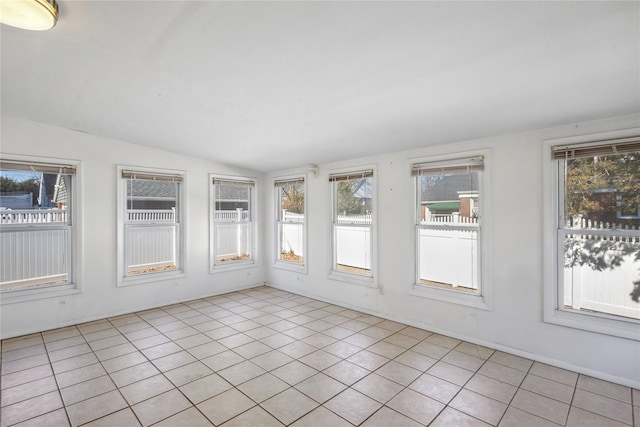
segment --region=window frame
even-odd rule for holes
[[[274,196],[274,204],[275,208],[274,215],[274,260],[273,264],[275,268],[293,271],[306,274],[308,264],[307,213],[307,173],[295,174],[277,177],[273,180]],[[299,181],[303,181],[304,195],[304,215],[302,223],[302,239],[303,263],[299,264],[298,263],[290,262],[280,259],[281,242],[280,239],[280,226],[289,223],[280,219],[281,201],[281,196],[280,187],[277,182],[294,181]]]
[[[116,165],[116,175],[117,237],[117,287],[123,287],[178,278],[186,277],[186,213],[185,198],[186,188],[186,172],[179,170],[123,165]],[[150,175],[169,176],[179,176],[181,180],[176,197],[177,208],[176,213],[176,242],[175,246],[176,256],[176,269],[136,274],[128,274],[126,259],[127,253],[125,245],[127,221],[126,217],[127,205],[127,197],[126,184],[129,179],[122,176],[126,172],[138,173],[142,176]]]
[[[455,164],[468,159],[482,157],[483,167],[479,177],[478,190],[480,200],[479,216],[480,220],[477,231],[478,236],[477,240],[478,268],[477,276],[479,292],[474,293],[422,284],[419,280],[420,257],[419,242],[421,194],[420,175],[407,174],[410,181],[407,186],[413,189],[413,195],[411,199],[413,251],[413,260],[414,272],[409,295],[491,311],[491,291],[489,253],[491,245],[491,160],[490,149],[480,149],[471,151],[443,154],[407,159],[407,168],[411,172],[414,166],[423,163],[430,163]]]
[[[330,199],[331,213],[329,225],[329,231],[331,238],[329,246],[330,253],[328,257],[329,263],[330,261],[328,278],[334,280],[359,285],[377,288],[379,287],[378,280],[377,232],[378,228],[377,213],[378,208],[377,203],[377,165],[372,164],[347,168],[337,169],[329,171]],[[337,219],[337,205],[336,182],[331,180],[333,176],[340,176],[353,175],[355,179],[364,172],[370,172],[372,181],[371,224],[367,225],[365,224],[351,225],[359,228],[368,227],[370,230],[371,274],[368,276],[336,269],[337,257],[337,251],[336,228],[338,226]],[[340,223],[339,226],[349,226],[349,224]]]
[[[257,250],[258,246],[257,237],[257,192],[258,182],[256,178],[247,176],[228,175],[216,174],[209,174],[210,201],[209,202],[209,221],[210,235],[209,239],[210,247],[209,265],[211,274],[233,270],[257,267]],[[216,211],[215,207],[216,199],[215,190],[216,180],[240,183],[245,183],[250,186],[248,205],[248,215],[249,221],[245,222],[250,224],[250,235],[251,239],[250,248],[250,260],[240,260],[221,263],[216,263],[216,219],[215,221]]]
[[[61,168],[70,167],[76,170],[72,176],[71,191],[68,193],[71,199],[71,206],[68,212],[69,219],[65,227],[70,231],[65,245],[70,254],[66,263],[69,279],[65,284],[49,284],[30,288],[1,292],[0,305],[9,304],[54,297],[77,294],[82,292],[82,230],[82,205],[81,201],[82,187],[82,162],[78,160],[1,153],[2,163],[38,164],[45,166],[52,166]],[[60,228],[60,226],[29,225],[31,226],[23,226],[11,227],[15,229],[26,230],[35,227],[46,229]]]
[[[548,323],[604,334],[640,341],[640,335],[638,331],[639,320],[604,314],[568,309],[560,306],[560,298],[564,291],[563,285],[560,280],[560,274],[564,264],[564,249],[560,250],[561,225],[564,219],[563,191],[559,190],[562,182],[560,160],[552,159],[551,153],[554,147],[593,143],[610,140],[615,140],[640,135],[640,128],[627,129],[560,138],[546,139],[542,145],[542,157],[543,187],[546,193],[543,202],[543,257],[544,289],[543,320]]]

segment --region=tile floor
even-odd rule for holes
[[[419,426],[628,426],[640,426],[640,391],[625,387],[330,304],[267,287],[261,287],[2,341],[1,426],[211,426]]]

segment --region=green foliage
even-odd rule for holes
[[[352,180],[340,181],[336,183],[336,189],[337,205],[336,210],[338,214],[355,215],[362,215],[367,213],[367,211],[371,211],[370,199],[363,202],[361,199],[354,197],[354,191],[361,180]]]
[[[33,194],[33,200],[36,201],[39,193],[39,189],[40,183],[38,179],[34,177],[26,180],[20,181],[8,177],[0,176],[0,193],[24,192]]]

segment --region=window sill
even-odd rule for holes
[[[307,268],[306,264],[300,264],[294,263],[278,260],[277,259],[272,267],[283,270],[306,274],[307,272]]]
[[[357,285],[371,287],[375,288],[377,285],[373,277],[360,276],[355,274],[343,273],[335,271],[331,271],[327,278],[337,281],[344,282]]]
[[[177,279],[186,277],[185,271],[174,271],[176,272],[165,273],[161,273],[149,274],[142,276],[133,276],[125,277],[121,278],[116,287],[124,287],[155,282]]]
[[[244,270],[252,268],[257,268],[257,264],[253,261],[240,261],[232,263],[225,265],[219,265],[215,266],[210,269],[210,274],[222,273],[237,270]]]
[[[491,307],[489,303],[484,296],[476,294],[471,294],[453,290],[437,288],[421,284],[413,284],[409,295],[441,301],[454,304],[466,306],[480,309],[490,311]]]
[[[544,316],[544,322],[558,325],[603,334],[640,341],[640,320],[630,319],[626,320],[612,318],[608,316],[571,310],[566,310],[550,309],[545,311]]]
[[[4,305],[27,302],[36,300],[67,296],[82,293],[74,284],[68,285],[49,287],[42,289],[19,290],[11,292],[7,292],[0,294],[0,304]]]

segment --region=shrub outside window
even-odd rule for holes
[[[305,181],[303,177],[294,179],[278,180],[274,183],[276,198],[276,211],[277,225],[276,223],[277,259],[278,262],[285,262],[292,265],[305,266]]]
[[[212,221],[213,241],[213,259],[212,263],[214,268],[254,262],[254,237],[253,201],[255,186],[255,182],[251,180],[218,178],[213,178],[213,217]]]
[[[75,166],[69,165],[14,161],[3,160],[0,164],[0,290],[4,293],[57,286],[71,285],[74,280],[73,274],[74,250],[73,240],[75,232],[73,216],[75,172]]]
[[[558,187],[557,238],[557,309],[581,314],[631,320],[640,320],[640,216],[638,211],[640,204],[640,138],[628,138],[612,141],[552,147],[552,156],[557,164]]]
[[[182,175],[126,170],[122,170],[121,174],[124,187],[124,277],[132,277],[181,271],[182,245],[181,209]]]
[[[333,258],[332,271],[369,278],[373,278],[373,244],[372,240],[373,220],[373,197],[374,193],[373,184],[373,170],[366,170],[341,174],[333,174],[329,176],[332,187],[333,211],[332,229],[333,245]]]
[[[483,168],[483,156],[477,157],[413,164],[412,168],[417,196],[415,233],[416,245],[416,284],[431,287],[480,295],[481,291],[480,237],[481,233],[480,209],[481,205],[481,180]]]

